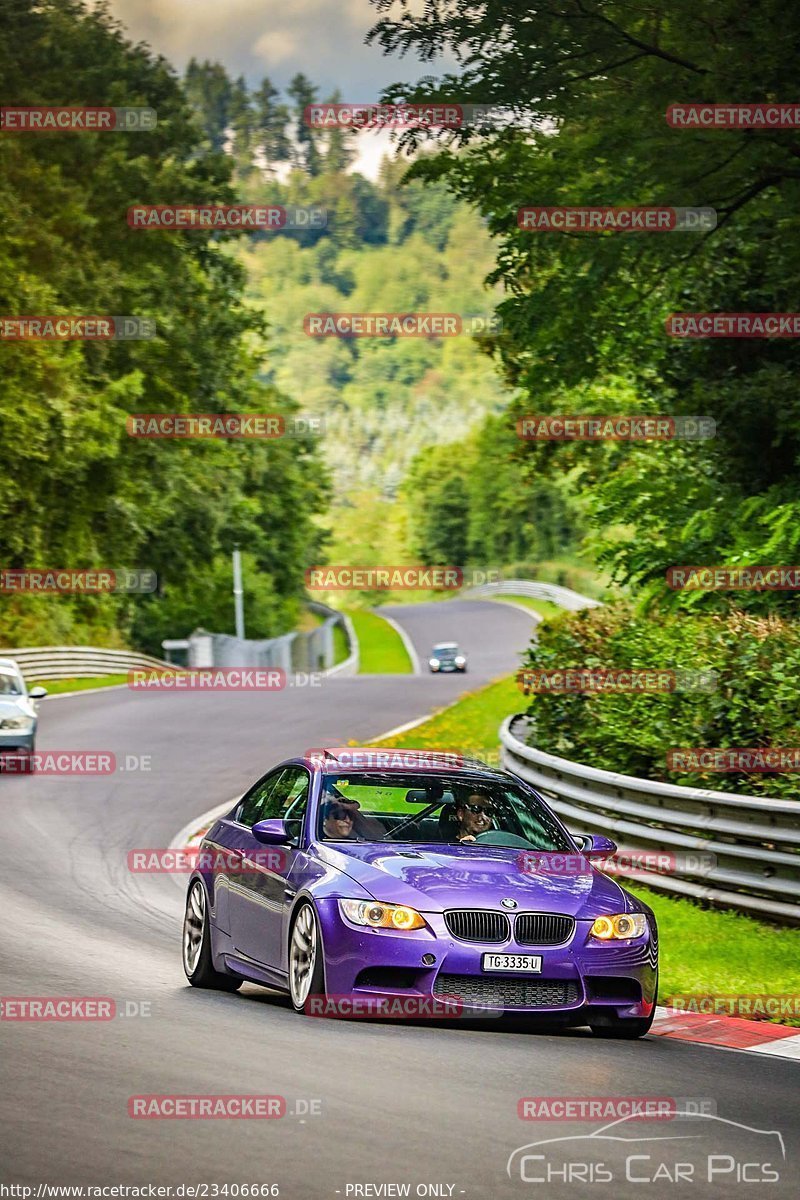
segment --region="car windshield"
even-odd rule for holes
[[[9,695],[21,696],[23,692],[21,681],[17,676],[4,672],[0,672],[0,696]]]
[[[419,773],[340,772],[324,775],[319,814],[318,837],[330,841],[405,842],[433,844],[492,845],[568,852],[574,848],[547,808],[532,794],[501,778],[426,771]]]
[[[454,657],[458,652],[458,647],[454,645],[443,645],[434,647],[433,651],[433,655],[437,657]]]

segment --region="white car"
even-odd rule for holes
[[[46,689],[37,685],[29,691],[16,661],[0,658],[0,755],[15,754],[33,755],[38,719],[36,702],[47,695]]]
[[[467,658],[460,650],[456,643],[440,643],[434,646],[429,661],[429,669],[432,673],[447,672],[465,672],[467,668]]]

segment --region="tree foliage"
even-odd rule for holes
[[[525,395],[515,412],[658,412],[710,415],[718,424],[715,440],[624,448],[529,445],[528,452],[539,471],[554,475],[581,465],[597,553],[620,581],[641,585],[657,602],[725,609],[731,601],[712,594],[676,596],[666,591],[663,572],[673,563],[795,563],[800,549],[800,510],[796,482],[800,444],[800,399],[795,385],[800,351],[793,339],[682,341],[666,337],[663,320],[671,311],[794,311],[799,269],[800,136],[796,131],[694,130],[671,128],[664,116],[670,103],[792,100],[795,90],[800,12],[773,1],[746,7],[732,0],[681,0],[670,6],[634,6],[614,0],[570,0],[521,6],[504,0],[430,0],[419,15],[395,0],[376,0],[380,17],[371,37],[388,52],[456,55],[464,70],[421,85],[410,97],[502,105],[505,115],[488,126],[439,135],[443,154],[421,158],[411,169],[415,177],[444,182],[481,211],[499,245],[493,280],[505,288],[503,336],[497,342],[507,376]],[[717,229],[709,234],[532,233],[517,227],[517,210],[524,205],[711,205],[718,213]],[[758,610],[796,611],[797,597],[750,594],[735,601]],[[413,130],[403,137],[410,151],[427,135]],[[386,98],[408,97],[408,87],[397,85]]]
[[[93,342],[4,342],[0,347],[3,371],[0,417],[0,558],[7,567],[138,566],[157,571],[160,593],[149,598],[0,597],[2,643],[80,639],[113,642],[130,637],[157,653],[162,635],[186,635],[191,596],[192,623],[231,627],[217,583],[234,542],[242,543],[258,576],[255,635],[267,636],[292,626],[301,589],[302,568],[318,554],[318,533],[311,521],[324,502],[323,474],[304,442],[148,441],[127,436],[126,417],[131,412],[292,412],[292,401],[255,378],[263,344],[263,320],[243,299],[244,273],[222,238],[203,233],[143,233],[127,227],[126,212],[132,203],[232,202],[231,161],[220,150],[230,93],[219,71],[193,68],[194,89],[210,99],[201,129],[174,72],[144,46],[131,46],[104,7],[87,7],[75,0],[10,0],[0,38],[0,75],[14,104],[148,106],[157,110],[158,126],[151,132],[4,134],[0,141],[0,198],[5,216],[0,233],[0,310],[5,314],[132,314],[155,319],[158,334],[153,340]]]

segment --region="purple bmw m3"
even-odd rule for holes
[[[183,932],[183,966],[191,985],[234,991],[245,981],[287,991],[297,1012],[313,1011],[312,1001],[335,996],[369,1001],[456,1002],[460,1013],[472,1016],[523,1015],[590,1027],[597,1036],[637,1038],[649,1031],[655,1010],[658,972],[658,941],[655,917],[648,907],[591,864],[592,857],[607,857],[616,847],[605,837],[570,834],[545,802],[524,780],[476,761],[430,751],[345,748],[319,751],[282,763],[259,780],[206,834],[189,884]]]

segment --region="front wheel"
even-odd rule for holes
[[[289,981],[291,1001],[296,1012],[302,1012],[310,996],[324,996],[324,967],[322,945],[317,916],[311,902],[303,901],[298,909],[292,927],[289,949]]]
[[[216,971],[213,966],[210,942],[210,932],[205,889],[199,880],[195,880],[190,887],[187,898],[183,928],[182,949],[182,960],[185,973],[190,984],[195,987],[233,992],[238,990],[244,982],[241,978]]]

